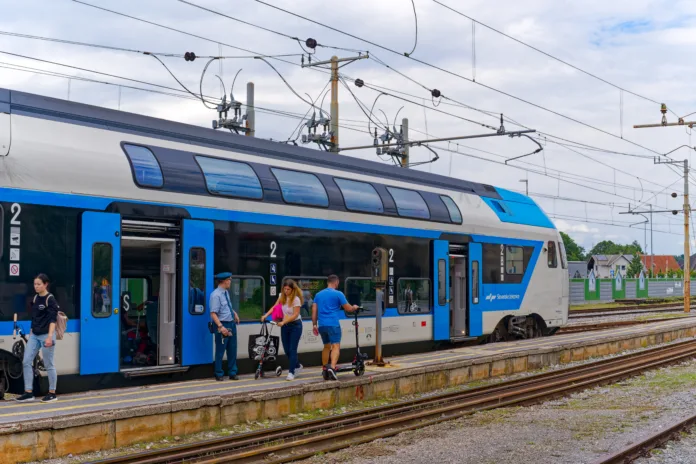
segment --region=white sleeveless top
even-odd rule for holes
[[[289,306],[284,302],[282,306],[282,309],[285,316],[292,316],[294,312],[294,307],[301,306],[300,299],[296,296],[291,306]],[[301,321],[301,314],[298,314],[298,317],[294,320],[298,321]]]

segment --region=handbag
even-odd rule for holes
[[[260,356],[267,341],[268,337],[270,337],[270,343],[268,349],[267,355],[270,360],[278,354],[280,339],[278,336],[271,336],[268,331],[267,324],[262,324],[260,333],[249,335],[248,344],[248,351],[249,359],[254,360],[260,360]]]
[[[284,314],[282,309],[282,305],[279,303],[272,307],[273,308],[271,316],[273,321],[282,321],[284,317]]]

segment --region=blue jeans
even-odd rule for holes
[[[228,376],[233,376],[237,374],[237,365],[236,361],[237,357],[237,329],[236,324],[233,322],[221,322],[223,326],[232,332],[232,335],[227,337],[223,340],[222,336],[219,332],[215,333],[215,360],[214,364],[216,377],[221,377],[225,374],[222,368],[222,360],[226,351],[227,355]]]
[[[284,350],[289,360],[289,372],[294,375],[295,369],[299,367],[300,364],[298,358],[298,346],[302,334],[303,326],[301,321],[293,321],[281,327],[281,338]]]
[[[43,362],[47,372],[49,380],[49,390],[55,392],[57,384],[57,374],[54,363],[54,357],[56,338],[54,333],[53,338],[53,345],[49,349],[43,345],[49,334],[38,335],[30,334],[25,350],[23,362],[23,370],[25,389],[26,392],[33,392],[33,381],[34,377],[33,362],[40,349],[42,353]]]

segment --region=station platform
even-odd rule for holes
[[[45,404],[38,402],[21,404],[11,401],[0,402],[0,455],[3,463],[24,462],[108,449],[159,439],[168,436],[194,433],[220,426],[230,426],[249,421],[273,419],[298,412],[329,408],[350,402],[400,396],[460,385],[473,381],[601,356],[696,336],[696,318],[689,317],[654,323],[593,332],[562,335],[536,339],[458,348],[391,358],[389,367],[368,366],[363,377],[355,377],[351,372],[339,374],[339,381],[323,381],[319,367],[305,368],[290,382],[269,372],[266,378],[256,380],[251,376],[241,376],[239,381],[201,380],[61,395],[58,402]]]

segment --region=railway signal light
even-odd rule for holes
[[[377,283],[379,282],[383,283],[387,281],[388,277],[388,253],[386,249],[379,247],[377,247],[372,250],[372,280]]]
[[[186,52],[184,55],[184,57],[185,61],[189,61],[193,62],[196,58],[196,56],[194,52]]]

